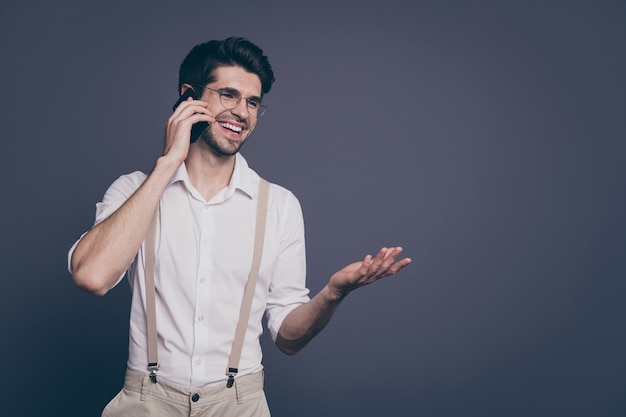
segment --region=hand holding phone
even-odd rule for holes
[[[209,122],[197,122],[192,127],[190,138],[190,143],[194,143],[202,134],[206,130],[209,125]],[[190,97],[194,100],[198,99],[192,88],[188,88],[181,96],[175,104],[174,103],[173,110],[174,110],[184,101]]]

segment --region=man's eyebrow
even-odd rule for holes
[[[240,95],[242,94],[237,89],[230,87],[221,87],[223,88],[219,88],[218,91],[223,92],[231,93],[232,94],[234,93]]]
[[[236,88],[228,87],[224,87],[218,90],[231,93],[236,93],[241,96],[243,97],[242,93],[237,89]],[[253,95],[246,98],[246,100],[250,100],[250,99],[259,101],[260,102],[262,101],[262,97],[257,96]]]

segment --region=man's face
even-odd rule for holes
[[[238,66],[226,66],[217,68],[214,72],[215,81],[204,88],[202,92],[197,92],[202,95],[200,99],[209,103],[208,109],[215,117],[216,122],[210,124],[208,128],[200,138],[218,155],[229,156],[236,154],[256,126],[257,119],[250,116],[247,106],[247,98],[261,98],[261,81],[257,75],[249,72]],[[222,89],[237,90],[241,96],[240,102],[233,108],[226,109],[220,100],[220,94],[214,90]]]

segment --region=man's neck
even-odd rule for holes
[[[192,146],[185,162],[188,175],[192,185],[208,202],[211,199],[224,188],[229,185],[234,169],[236,156],[222,156],[215,153],[207,147],[201,146]]]

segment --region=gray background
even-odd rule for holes
[[[163,127],[176,97],[177,68],[191,46],[209,39],[243,35],[261,46],[270,58],[278,80],[268,98],[271,108],[242,152],[254,169],[266,178],[290,188],[302,202],[306,224],[309,287],[315,294],[334,271],[383,245],[402,245],[415,262],[395,277],[359,290],[344,301],[331,325],[296,357],[285,357],[264,338],[267,391],[274,416],[626,416],[626,326],[625,322],[626,222],[626,4],[622,1],[406,1],[362,2],[180,1],[164,2],[4,1],[0,4],[0,134],[2,138],[2,275],[4,283],[0,296],[2,380],[0,414],[95,416],[121,386],[126,357],[129,290],[125,282],[102,299],[75,289],[66,270],[66,251],[78,236],[92,225],[95,204],[117,176],[139,169],[148,172],[162,148]]]

